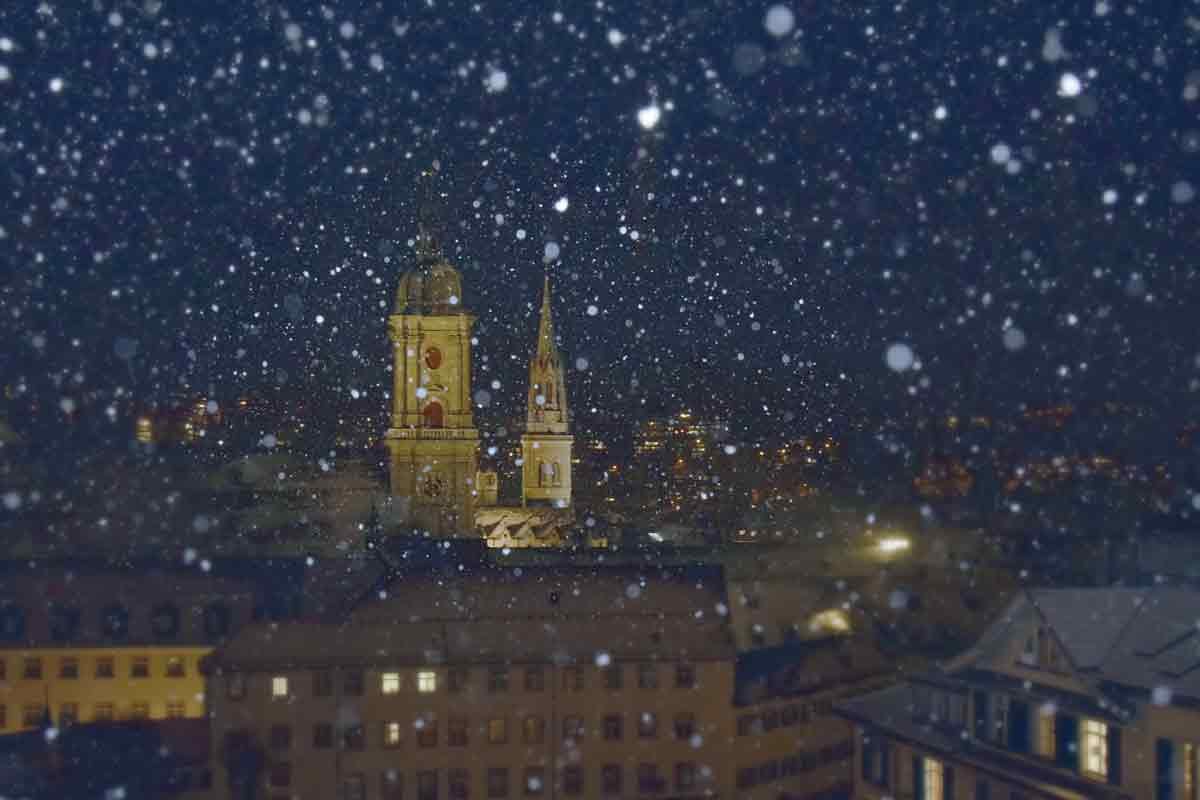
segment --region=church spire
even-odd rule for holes
[[[527,430],[557,433],[568,433],[569,416],[562,359],[555,337],[552,314],[550,280],[547,272],[544,277],[536,350],[530,364],[530,380],[527,411]]]

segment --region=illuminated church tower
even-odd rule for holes
[[[393,346],[393,398],[391,424],[384,437],[390,456],[390,493],[406,509],[412,526],[440,537],[471,535],[474,529],[474,483],[477,467],[478,434],[473,421],[471,382],[471,329],[476,318],[464,308],[461,276],[442,254],[429,228],[429,202],[425,203],[416,242],[415,265],[402,276],[396,294],[394,311],[388,318],[388,334]]]
[[[549,505],[559,508],[571,506],[571,461],[573,437],[570,433],[570,420],[562,360],[554,335],[549,277],[545,276],[536,349],[531,362],[525,433],[522,437],[522,505]]]

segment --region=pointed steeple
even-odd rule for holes
[[[536,349],[530,364],[530,381],[527,410],[527,430],[531,432],[567,433],[569,429],[569,415],[562,358],[555,337],[552,315],[549,273],[544,275],[543,292]]]

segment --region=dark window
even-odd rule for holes
[[[426,715],[419,718],[417,726],[417,740],[418,746],[426,748],[432,748],[437,746],[438,738],[438,728],[436,718],[431,715]]]
[[[77,703],[65,703],[60,706],[58,724],[63,727],[69,726],[77,722],[79,712]],[[0,724],[0,729],[4,726]]]
[[[52,639],[59,642],[71,640],[76,636],[81,620],[81,611],[77,608],[57,606],[50,611],[50,632]]]
[[[269,784],[274,788],[287,788],[291,786],[291,767],[290,763],[284,762],[277,762],[270,765]]]
[[[366,749],[366,739],[365,726],[361,723],[347,725],[343,731],[343,739],[345,750],[360,751]]]
[[[469,796],[470,778],[469,773],[466,769],[458,768],[448,770],[448,788],[450,800],[469,800]]]
[[[364,674],[362,670],[355,669],[351,669],[344,672],[343,690],[345,695],[350,696],[361,696],[364,692]]]
[[[333,676],[331,670],[318,670],[313,673],[313,695],[316,697],[327,697],[332,695],[333,691]]]
[[[25,610],[21,607],[12,605],[0,607],[0,640],[14,642],[23,639],[25,634],[26,620]]]
[[[314,724],[313,733],[313,747],[316,749],[325,749],[333,747],[333,724],[326,722],[323,722]]]
[[[577,740],[582,738],[584,733],[584,724],[582,718],[577,716],[569,716],[564,718],[563,725],[563,735],[564,739],[573,739]]]
[[[22,714],[22,720],[25,727],[37,727],[42,725],[45,721],[45,709],[39,704],[29,704],[24,706]]]
[[[990,785],[985,779],[978,779],[975,788],[975,800],[991,800],[990,795]]]
[[[493,666],[489,668],[489,677],[488,688],[489,692],[494,693],[507,692],[509,687],[509,671],[507,667],[503,666]]]
[[[487,771],[487,797],[491,800],[502,800],[509,796],[509,769],[500,767],[498,768],[489,768]]]
[[[457,667],[449,669],[447,678],[448,690],[451,693],[460,693],[466,690],[469,680],[469,670],[466,668]]]
[[[652,663],[648,664],[644,663],[638,665],[638,684],[640,689],[656,689],[658,685],[657,665]]]
[[[602,766],[601,771],[601,787],[603,795],[618,796],[623,792],[623,785],[622,770],[620,765],[612,764],[607,764]]]
[[[693,714],[689,713],[680,713],[675,716],[674,724],[675,738],[681,740],[690,740],[695,732],[695,718]]]
[[[403,800],[403,784],[402,773],[394,769],[387,769],[381,775],[380,796],[381,800]]]
[[[78,658],[71,656],[65,656],[60,661],[59,677],[63,679],[77,679],[79,676],[79,663]]]
[[[417,772],[417,800],[437,800],[438,796],[438,781],[436,771],[429,770]]]
[[[270,747],[273,749],[287,749],[291,747],[291,729],[289,725],[283,724],[276,724],[271,726],[269,735]]]
[[[23,662],[22,677],[28,680],[40,680],[43,674],[42,663],[40,657],[26,657]]]
[[[230,633],[232,615],[230,609],[224,603],[214,603],[205,607],[203,614],[203,625],[205,635],[209,638],[221,638],[226,636]]]
[[[662,791],[664,787],[664,783],[659,776],[656,765],[649,763],[643,763],[638,765],[637,771],[638,789],[640,793],[658,793]]]
[[[584,775],[583,768],[578,765],[569,765],[564,768],[563,775],[563,793],[569,796],[576,796],[582,794],[584,789]]]
[[[128,637],[129,629],[129,615],[127,610],[119,605],[108,605],[101,613],[101,629],[104,636],[110,639],[122,640]]]
[[[544,794],[545,790],[545,780],[544,769],[540,767],[527,767],[524,772],[524,792],[525,796],[540,796]]]
[[[343,776],[342,795],[341,800],[366,800],[366,783],[365,776],[360,773]]]
[[[612,664],[603,670],[604,678],[605,688],[611,690],[618,690],[622,689],[623,683],[623,673],[622,666],[618,664]]]
[[[113,657],[98,657],[96,661],[95,676],[97,678],[106,679],[115,677],[115,665]]]
[[[611,741],[618,741],[622,739],[623,731],[623,719],[621,715],[617,714],[610,714],[604,716],[602,724],[603,732],[603,739]]]
[[[540,666],[532,666],[525,669],[525,690],[531,692],[540,692],[544,690],[545,677],[544,674],[544,668]]]
[[[638,732],[639,738],[657,738],[658,723],[657,714],[653,712],[641,712],[638,717]]]
[[[226,674],[226,689],[227,697],[231,700],[240,700],[244,698],[246,694],[246,676],[242,673],[235,673]]]
[[[764,731],[772,731],[779,727],[780,716],[778,711],[774,709],[767,709],[762,715],[762,727]]]
[[[468,722],[466,718],[462,717],[451,717],[448,719],[447,732],[447,737],[448,745],[454,747],[467,747],[469,742],[468,729]]]
[[[796,724],[799,719],[799,708],[794,705],[790,705],[783,708],[781,712],[781,724],[784,726],[790,726]]]
[[[2,657],[0,657],[0,681],[4,681],[7,680],[7,661]]]
[[[759,717],[754,714],[747,714],[739,717],[737,723],[737,735],[742,736],[755,735],[761,731],[761,727],[759,723]]]
[[[675,682],[676,688],[685,688],[687,689],[694,688],[696,683],[696,675],[694,666],[689,664],[677,664],[676,669]]]
[[[161,604],[154,607],[151,614],[151,627],[153,635],[160,639],[173,639],[179,634],[180,618],[179,610],[173,604]]]
[[[563,669],[562,678],[562,688],[566,691],[583,691],[584,687],[584,671],[582,666],[568,666]]]
[[[543,718],[538,716],[528,716],[524,718],[522,725],[523,735],[523,740],[525,744],[540,744],[544,742],[545,728],[545,723]]]
[[[131,662],[130,673],[130,678],[146,678],[150,677],[150,669],[149,658],[144,656],[134,656]]]
[[[757,772],[755,768],[751,767],[746,767],[737,769],[736,778],[736,782],[737,788],[742,789],[752,788],[757,783]]]
[[[675,782],[676,790],[682,792],[686,792],[694,789],[696,782],[696,764],[689,762],[676,763],[675,770]]]
[[[167,659],[165,667],[165,673],[166,677],[175,678],[181,678],[186,676],[186,667],[182,656],[172,656]]]

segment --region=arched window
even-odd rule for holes
[[[151,616],[151,625],[154,635],[159,638],[168,639],[173,638],[179,633],[180,617],[178,609],[172,604],[167,603],[156,606],[153,610]]]
[[[430,347],[425,352],[425,363],[428,368],[432,370],[435,370],[439,368],[442,362],[442,355],[439,349],[435,347]]]
[[[538,462],[538,470],[539,486],[544,487],[552,486],[553,472],[553,465],[540,459]]]
[[[229,607],[223,603],[218,603],[209,604],[203,611],[203,622],[205,635],[210,638],[220,638],[228,635],[231,627],[231,613]]]
[[[82,615],[78,608],[55,605],[51,608],[49,621],[51,638],[57,641],[68,641],[76,637]]]
[[[562,473],[560,464],[554,461],[551,465],[551,485],[557,487],[562,485]]]
[[[114,604],[104,608],[101,615],[101,626],[104,636],[111,639],[126,639],[129,633],[129,612],[122,606]]]
[[[0,609],[0,640],[11,642],[22,640],[25,635],[26,616],[24,608],[14,605],[7,605]]]
[[[430,401],[424,407],[422,411],[424,422],[424,427],[429,428],[442,428],[444,425],[444,416],[443,409],[440,403],[436,401]]]

